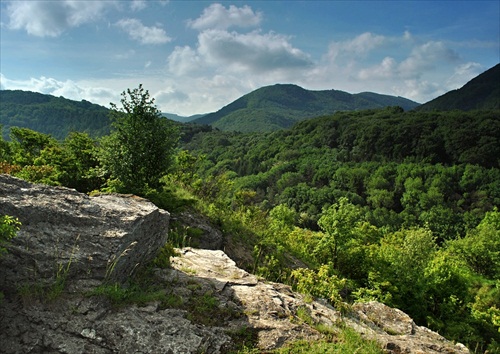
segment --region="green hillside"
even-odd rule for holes
[[[0,140],[0,171],[35,182],[67,186],[86,192],[136,193],[175,215],[182,211],[208,221],[223,234],[223,249],[244,269],[270,281],[284,282],[296,290],[324,299],[347,314],[352,302],[376,300],[409,313],[417,325],[425,325],[447,338],[467,345],[473,353],[500,352],[500,159],[500,110],[431,112],[407,111],[395,106],[380,109],[340,112],[298,122],[291,128],[268,132],[243,133],[222,131],[206,125],[177,123],[169,128],[169,137],[176,138],[178,127],[182,127],[181,147],[168,151],[169,167],[150,179],[151,173],[142,173],[148,180],[135,178],[147,168],[156,168],[155,146],[165,141],[164,135],[146,143],[147,138],[162,130],[124,120],[112,136],[94,139],[85,134],[71,134],[61,142],[34,131],[19,129],[12,142]],[[172,246],[198,246],[204,231],[176,217],[169,227],[169,244],[161,254],[168,259]],[[120,132],[128,132],[125,139],[117,140]],[[287,106],[301,105],[289,99]],[[141,116],[123,117],[143,120]]]
[[[50,135],[59,140],[64,139],[71,131],[85,132],[94,137],[105,135],[109,133],[109,126],[108,109],[102,106],[94,104],[84,100],[80,101],[75,101],[64,98],[27,91],[15,90],[0,90],[0,123],[3,127],[3,134],[5,138],[8,136],[9,129],[14,126],[27,128]]]
[[[440,110],[444,111],[451,110],[464,110],[462,111],[489,109],[500,109],[500,64],[497,65],[481,74],[468,82],[462,88],[451,91],[435,99],[416,108],[418,110],[425,111]]]
[[[195,123],[209,124],[221,130],[246,132],[257,131],[273,131],[290,127],[299,121],[323,115],[328,115],[338,111],[346,111],[359,110],[392,106],[399,106],[406,110],[417,107],[418,103],[403,98],[367,92],[356,94],[350,94],[346,92],[335,90],[315,91],[307,90],[295,85],[287,84],[278,84],[258,89],[240,98],[216,112],[207,115],[194,121]]]

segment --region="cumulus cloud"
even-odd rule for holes
[[[177,76],[189,74],[193,75],[202,69],[203,65],[203,60],[195,50],[188,46],[182,46],[184,47],[177,46],[174,50],[169,56],[167,60],[168,64],[168,68],[170,72]]]
[[[449,48],[442,42],[430,41],[413,49],[408,58],[401,62],[399,69],[400,71],[408,76],[421,76],[422,71],[429,70],[433,68],[440,63],[450,63],[457,62],[459,58],[458,54]]]
[[[33,91],[56,96],[62,96],[69,99],[76,100],[80,100],[84,99],[107,107],[110,101],[118,102],[120,97],[118,92],[107,87],[99,87],[94,84],[82,84],[71,80],[61,81],[53,78],[42,76],[39,78],[31,78],[27,80],[13,80],[9,79],[0,73],[1,89],[12,90],[22,90]]]
[[[233,27],[250,27],[259,25],[262,19],[262,14],[259,12],[255,12],[247,5],[242,7],[238,7],[231,5],[226,9],[222,4],[215,3],[206,8],[205,9],[200,17],[194,20],[189,20],[188,25],[192,28],[199,30],[212,29],[217,29],[224,30]]]
[[[17,1],[9,3],[7,7],[7,14],[9,18],[8,28],[13,29],[22,29],[26,30],[28,34],[41,37],[56,37],[60,35],[69,28],[76,27],[86,23],[95,21],[101,17],[107,8],[114,6],[114,2],[88,1],[65,0],[63,1]]]
[[[331,42],[329,46],[328,52],[326,56],[330,61],[335,61],[338,57],[343,56],[355,57],[364,56],[368,54],[369,52],[385,43],[388,40],[383,36],[374,34],[369,32],[363,33],[350,40],[337,42]]]
[[[217,75],[221,74],[230,75],[236,73],[249,76],[262,74],[278,76],[287,71],[295,71],[311,67],[313,63],[309,55],[290,44],[290,37],[271,32],[263,33],[258,29],[245,33],[235,30],[229,31],[229,27],[247,27],[258,26],[262,19],[262,14],[253,10],[250,6],[237,7],[231,4],[228,8],[216,3],[207,7],[197,19],[188,21],[189,27],[199,30],[197,45],[192,47],[188,46],[178,46],[167,59],[169,71],[177,76],[189,73],[200,73],[203,69],[206,75]]]
[[[131,18],[122,19],[115,24],[124,31],[133,39],[138,41],[142,44],[163,44],[171,41],[171,39],[166,33],[163,29],[155,26],[149,27],[143,25],[139,20]]]
[[[380,64],[378,64],[369,68],[361,69],[359,72],[358,78],[362,80],[386,79],[393,78],[397,73],[397,67],[398,65],[395,59],[391,57],[385,57]]]
[[[198,37],[198,52],[207,62],[218,65],[223,64],[228,68],[237,70],[244,69],[259,72],[265,72],[273,70],[303,68],[312,65],[312,61],[308,55],[290,44],[287,37],[277,34],[272,33],[262,34],[256,31],[243,34],[218,30],[207,30],[200,33]]]
[[[142,10],[147,7],[147,2],[144,0],[134,0],[130,3],[130,7],[132,11],[138,11]]]
[[[165,105],[168,105],[169,102],[176,102],[178,103],[187,101],[189,98],[187,94],[174,88],[166,88],[168,89],[161,90],[155,93],[154,94],[154,95],[156,102],[161,102]]]

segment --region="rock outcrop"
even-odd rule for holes
[[[0,213],[18,217],[22,223],[21,230],[8,248],[9,253],[0,258],[0,289],[6,297],[0,302],[0,353],[227,353],[234,349],[237,341],[249,342],[264,352],[298,339],[319,340],[324,336],[311,322],[335,329],[347,325],[368,338],[376,340],[387,353],[469,353],[465,347],[453,344],[437,334],[417,325],[404,313],[376,302],[354,305],[348,314],[343,314],[322,301],[308,301],[285,285],[265,281],[239,268],[223,251],[188,248],[178,249],[178,255],[172,258],[172,266],[166,269],[156,268],[149,275],[148,282],[155,284],[164,299],[127,305],[114,303],[108,298],[89,294],[101,284],[125,283],[141,266],[152,259],[166,240],[169,214],[145,200],[133,196],[107,195],[88,197],[68,188],[57,188],[31,184],[8,176],[0,175]],[[62,278],[65,289],[54,298],[48,299],[29,295],[36,288],[50,286]],[[307,314],[311,321],[304,321],[299,312]]]
[[[57,280],[66,280],[69,287],[94,287],[105,279],[122,282],[129,278],[141,266],[156,256],[158,249],[166,243],[169,220],[169,213],[160,209],[146,200],[134,196],[102,195],[91,197],[68,188],[31,184],[22,180],[5,175],[0,175],[0,215],[9,215],[17,217],[22,223],[21,229],[10,245],[8,254],[0,259],[2,271],[0,286],[5,291],[14,291],[20,286],[45,286]]]
[[[469,353],[468,349],[460,344],[454,344],[438,334],[424,327],[417,326],[409,316],[401,311],[377,302],[372,302],[354,305],[350,313],[344,314],[322,301],[308,301],[300,294],[294,292],[286,285],[259,280],[254,276],[236,267],[235,263],[221,251],[186,248],[179,251],[180,255],[172,260],[173,270],[167,271],[170,278],[174,277],[177,284],[188,284],[192,280],[205,284],[204,292],[210,289],[211,284],[213,292],[221,297],[221,302],[245,314],[244,319],[235,319],[224,324],[229,328],[245,327],[254,329],[257,335],[257,346],[264,351],[277,348],[288,342],[299,339],[318,340],[323,336],[309,324],[298,317],[298,309],[305,311],[315,324],[336,328],[342,325],[347,325],[366,338],[376,340],[386,352],[395,354],[404,353],[426,354],[437,353]],[[178,288],[185,289],[185,285]]]

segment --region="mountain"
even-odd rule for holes
[[[50,95],[27,91],[17,90],[0,90],[0,124],[3,128],[3,138],[8,139],[9,130],[12,126],[27,128],[50,135],[59,140],[63,140],[70,131],[86,132],[94,138],[108,134],[110,130],[109,109],[105,107],[84,100],[76,101]],[[183,123],[202,117],[204,115],[196,115],[185,117],[169,113],[162,113],[163,117]]]
[[[431,111],[436,110],[440,111],[453,110],[461,110],[465,111],[474,110],[481,110],[500,109],[500,63],[474,78],[467,83],[462,88],[451,91],[443,95],[416,108],[416,110],[425,111]]]
[[[171,120],[183,123],[191,122],[192,121],[200,118],[204,116],[204,114],[198,114],[190,116],[181,116],[176,114],[170,113],[161,113],[162,115],[163,116]]]
[[[109,133],[110,124],[108,116],[108,109],[102,106],[84,100],[80,101],[71,100],[61,97],[26,91],[16,90],[0,90],[0,124],[3,128],[4,139],[8,136],[9,129],[13,126],[28,128],[43,133],[52,135],[56,139],[61,140],[65,138],[69,132],[74,131],[85,132],[94,137],[105,135]]]
[[[404,98],[367,92],[352,94],[336,90],[313,91],[291,84],[277,84],[270,86],[263,87],[245,95],[216,112],[208,114],[193,121],[194,123],[209,124],[221,130],[249,132],[254,131],[272,131],[290,127],[297,122],[306,119],[331,114],[337,111],[346,111],[379,108],[390,106],[399,106],[406,110],[413,109],[420,104]]]

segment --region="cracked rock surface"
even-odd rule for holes
[[[354,305],[349,314],[344,315],[323,301],[307,301],[303,295],[293,292],[289,286],[265,281],[241,269],[221,250],[183,248],[171,259],[172,267],[168,269],[153,269],[148,280],[163,292],[163,299],[138,304],[116,305],[104,296],[90,296],[89,292],[104,284],[124,284],[144,265],[154,258],[167,239],[169,214],[143,199],[132,196],[110,195],[90,197],[70,189],[32,184],[9,176],[0,175],[0,213],[18,217],[22,223],[21,230],[8,248],[8,253],[0,258],[0,289],[5,297],[0,303],[0,353],[215,353],[227,353],[234,349],[237,337],[252,338],[252,344],[264,352],[277,348],[297,339],[313,341],[321,339],[323,335],[300,318],[297,310],[306,311],[314,323],[338,328],[347,325],[365,337],[376,340],[387,353],[469,353],[464,346],[452,343],[426,328],[417,326],[406,313],[375,302]],[[50,298],[37,296],[38,289],[55,286],[63,285],[61,292]],[[206,230],[200,223],[197,228]]]

